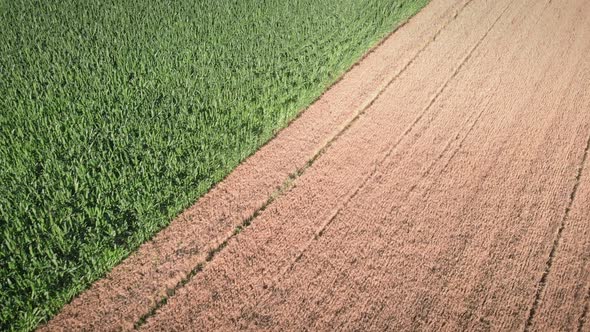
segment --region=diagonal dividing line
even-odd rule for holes
[[[362,105],[352,118],[334,135],[300,168],[288,176],[280,187],[271,194],[267,200],[261,207],[257,209],[238,226],[235,228],[234,232],[223,241],[216,247],[210,251],[204,262],[199,263],[180,281],[172,288],[166,289],[166,295],[159,300],[143,315],[134,323],[134,329],[138,329],[146,323],[150,317],[156,315],[159,309],[166,305],[169,298],[175,295],[178,290],[182,288],[196,275],[202,271],[206,265],[221,251],[227,246],[228,242],[238,235],[241,231],[249,226],[271,203],[291,189],[295,180],[305,173],[306,170],[313,165],[315,161],[329,149],[331,145],[343,135],[384,93],[414,62],[448,25],[456,19],[458,15],[473,0],[468,0],[456,11],[453,16],[439,28],[435,33],[397,73],[381,87],[378,91],[369,101]],[[422,117],[423,113],[402,135],[396,146],[411,130]],[[432,100],[424,111],[431,107],[435,100],[448,84],[448,80]],[[394,33],[398,29],[407,23],[407,20],[396,27],[393,32],[380,43],[376,47],[380,45]],[[455,77],[457,72],[466,60],[465,58],[451,78]],[[355,192],[354,197],[366,182],[366,180]],[[474,47],[469,54],[469,57],[474,49]],[[362,57],[360,61],[366,57]]]

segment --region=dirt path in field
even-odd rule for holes
[[[41,330],[236,330],[461,330],[590,331],[590,52],[590,0],[433,0],[426,8],[379,45],[295,121],[152,240],[70,304]]]

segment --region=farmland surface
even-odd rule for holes
[[[424,5],[428,0],[303,0],[293,1],[271,0],[170,1],[0,0],[0,329],[29,330],[52,315],[84,288],[101,276],[198,199],[307,106],[376,43]]]
[[[44,329],[137,329],[150,331],[259,329],[276,330],[457,330],[590,331],[590,0],[435,0],[375,49],[297,119],[155,237],[62,310]]]

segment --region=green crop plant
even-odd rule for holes
[[[427,0],[155,0],[138,1],[122,0],[0,0],[0,330],[31,330],[57,312],[64,305],[167,224],[298,114],[369,49],[403,20],[424,6]]]

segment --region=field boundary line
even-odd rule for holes
[[[263,205],[257,209],[239,225],[235,228],[231,235],[224,240],[216,247],[209,251],[205,261],[199,263],[180,281],[174,287],[167,290],[165,295],[158,301],[144,314],[133,325],[135,330],[139,329],[152,317],[156,315],[158,310],[167,304],[168,299],[176,294],[177,291],[182,288],[196,275],[203,270],[208,263],[212,261],[214,257],[226,247],[228,243],[252,223],[271,203],[291,189],[295,180],[305,173],[306,170],[314,164],[316,160],[328,150],[334,142],[340,138],[383,94],[414,62],[424,51],[440,34],[449,24],[455,20],[465,7],[475,0],[467,0],[451,16],[418,51],[405,65],[384,84],[379,88],[377,93],[367,102],[359,107],[358,111],[342,126],[340,130],[330,138],[323,145],[306,163],[288,176],[279,188],[274,191]],[[341,81],[348,72],[373,52],[395,33],[399,29],[407,24],[412,19],[410,18],[402,22],[366,53],[331,85],[325,91],[329,90],[332,86]],[[401,135],[400,142],[411,129],[410,128]],[[323,92],[313,103],[321,98],[325,94]],[[412,127],[420,120],[418,119],[410,126]],[[290,122],[297,119],[303,112],[302,112]],[[434,103],[433,99],[428,106],[429,107]],[[275,138],[276,133],[269,141]],[[442,90],[437,93],[436,98]],[[333,217],[338,214],[339,209]]]

